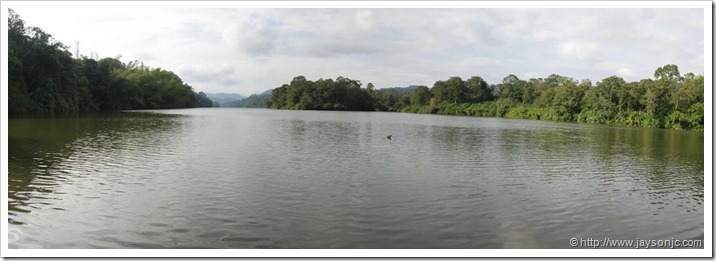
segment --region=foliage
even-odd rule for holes
[[[352,110],[370,110],[465,116],[498,117],[622,125],[665,128],[703,130],[704,76],[689,73],[681,77],[677,65],[667,65],[656,70],[654,79],[646,79],[636,82],[628,82],[617,76],[607,77],[594,85],[588,80],[577,81],[572,78],[554,74],[544,78],[535,78],[525,81],[509,74],[499,85],[490,85],[476,75],[465,81],[458,77],[452,77],[445,81],[436,81],[431,88],[424,86],[417,86],[409,93],[388,89],[373,90],[371,83],[367,89],[360,89],[360,82],[340,77],[339,84],[330,79],[313,82],[307,80],[302,76],[298,76],[290,83],[274,89],[269,100],[269,107],[281,109]]]
[[[196,107],[221,107],[219,106],[214,106],[214,102],[209,98],[207,96],[204,92],[200,92],[196,95],[195,96],[195,101]]]
[[[126,64],[114,58],[105,58],[98,61],[85,57],[73,59],[66,47],[40,28],[27,26],[13,10],[9,10],[8,27],[8,110],[10,115],[29,114],[49,115],[56,114],[67,114],[103,110],[152,109],[199,107],[210,107],[214,104],[202,93],[197,94],[173,72],[147,67],[137,61]]]
[[[224,105],[228,107],[266,107],[278,109],[384,111],[491,117],[500,117],[667,128],[704,130],[704,76],[691,73],[681,75],[677,65],[667,64],[655,70],[653,78],[629,83],[617,76],[606,77],[594,85],[589,80],[577,81],[572,78],[554,74],[547,77],[522,80],[514,75],[507,75],[500,84],[489,84],[477,75],[465,81],[455,76],[443,81],[436,81],[432,87],[416,86],[401,88],[375,89],[371,82],[363,89],[360,81],[342,77],[312,81],[300,76],[266,94],[254,95],[240,101]],[[9,10],[8,27],[8,111],[10,115],[29,114],[71,114],[80,112],[139,109],[154,109],[220,106],[202,92],[196,93],[173,72],[145,66],[137,61],[125,63],[116,58],[91,59],[86,57],[72,58],[66,47],[40,28],[27,26],[14,11]]]
[[[268,100],[267,107],[278,109],[319,110],[344,110],[367,111],[375,110],[373,92],[372,88],[362,89],[360,81],[338,76],[336,80],[330,79],[320,79],[314,82],[308,80],[303,76],[296,76],[291,82],[273,90]]]
[[[248,97],[237,101],[230,102],[224,105],[224,107],[228,107],[251,108],[266,108],[267,106],[270,94],[253,94]]]

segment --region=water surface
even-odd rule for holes
[[[71,118],[9,119],[9,248],[570,248],[569,238],[658,239],[703,239],[703,203],[704,187],[703,132],[694,132],[539,121],[372,112],[337,112],[218,108],[115,113]]]

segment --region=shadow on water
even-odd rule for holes
[[[142,113],[116,113],[96,114],[79,117],[61,117],[13,118],[8,121],[8,192],[9,223],[14,224],[24,224],[12,218],[19,213],[28,213],[39,206],[29,201],[44,200],[40,204],[47,205],[46,201],[54,198],[54,188],[59,185],[72,179],[81,173],[72,173],[72,161],[81,160],[74,157],[76,152],[84,150],[110,154],[105,156],[111,157],[111,150],[121,147],[124,139],[132,135],[153,135],[176,128],[180,122],[176,119],[182,116],[164,114]],[[109,146],[104,149],[97,146]]]

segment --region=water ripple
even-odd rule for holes
[[[703,146],[702,135],[682,136],[659,130],[616,128],[575,124],[407,114],[252,110],[181,110],[81,118],[73,121],[35,122],[14,121],[10,124],[9,245],[14,248],[565,248],[564,238],[577,236],[623,238],[673,237],[703,238],[703,156],[694,158],[689,147],[682,148],[660,143],[659,139],[679,139],[689,146]],[[48,136],[40,131],[60,130]]]

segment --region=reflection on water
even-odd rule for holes
[[[130,159],[139,160],[129,153],[133,150],[143,150],[150,149],[171,134],[170,130],[178,125],[175,115],[151,115],[139,113],[118,113],[76,118],[34,118],[14,119],[10,120],[8,145],[9,157],[9,207],[10,223],[23,223],[12,219],[16,212],[28,213],[37,208],[33,203],[39,199],[62,199],[55,195],[65,193],[54,189],[60,185],[73,182],[72,179],[88,177],[88,171],[77,171],[81,166],[100,163],[109,166],[122,164],[119,158],[115,158],[115,153],[124,152]],[[155,133],[149,137],[147,133]]]
[[[9,236],[11,248],[569,248],[570,237],[629,239],[703,239],[703,133],[635,128],[519,120],[388,113],[288,111],[232,109],[197,109],[107,114],[75,118],[9,119]]]

